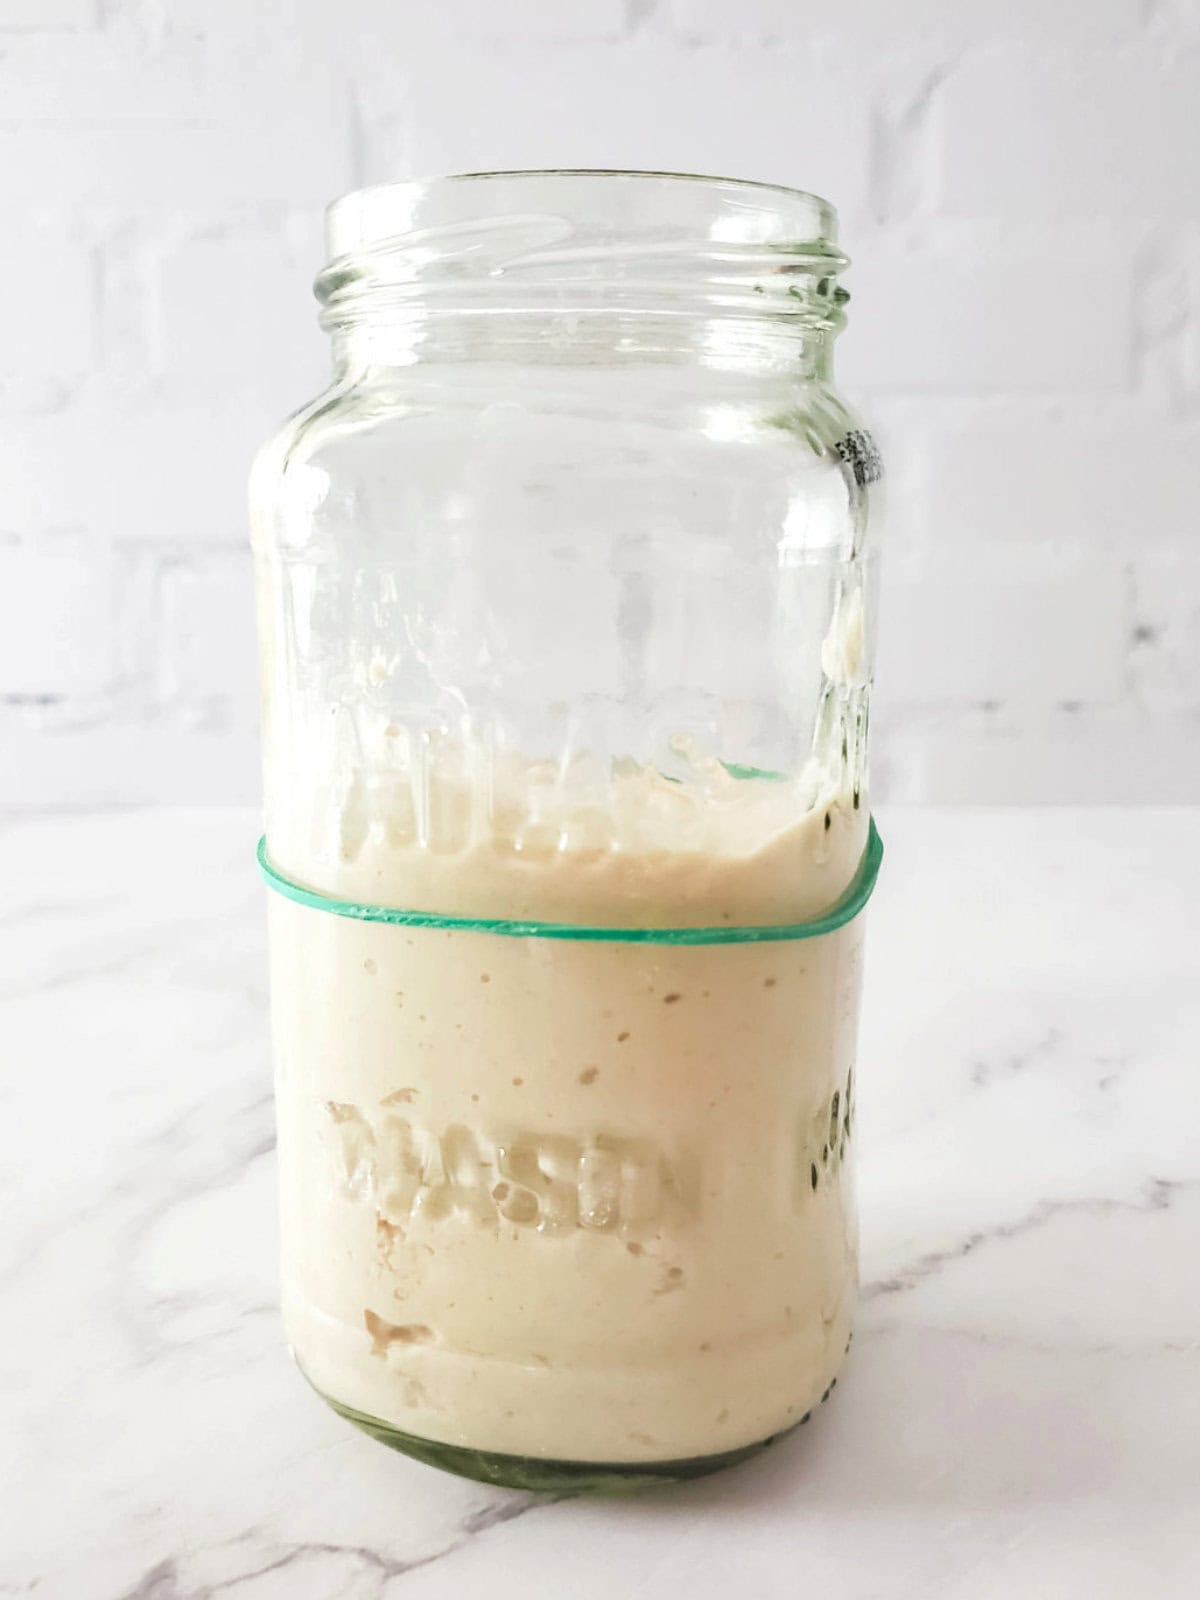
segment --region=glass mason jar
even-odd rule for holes
[[[867,734],[875,559],[867,512],[879,466],[870,438],[831,387],[831,342],[843,319],[834,211],[814,196],[759,184],[647,173],[488,173],[372,189],[339,200],[328,213],[331,261],[316,284],[335,355],[335,382],[262,450],[251,481],[264,692],[266,835],[259,855],[268,881],[286,1330],[302,1372],[337,1410],[392,1445],[463,1474],[530,1487],[656,1482],[723,1466],[803,1421],[834,1383],[851,1335],[857,1233],[849,1168],[862,918],[880,852],[867,812]]]

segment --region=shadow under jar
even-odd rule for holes
[[[834,211],[812,195],[753,183],[633,172],[489,173],[366,190],[335,203],[327,218],[331,260],[316,284],[335,354],[335,383],[261,451],[251,480],[264,698],[266,834],[259,854],[268,880],[286,1331],[302,1371],[333,1407],[390,1445],[465,1475],[531,1488],[632,1486],[694,1475],[736,1461],[803,1420],[833,1384],[851,1335],[857,1237],[850,1169],[862,917],[880,854],[867,811],[867,726],[876,565],[867,512],[879,466],[871,440],[831,387],[831,342],[843,319]]]

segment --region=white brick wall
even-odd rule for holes
[[[842,6],[823,0],[670,0],[670,13],[683,37],[749,37],[769,40],[815,36],[840,45],[852,40],[859,48],[906,46],[917,40],[931,40],[939,48],[968,46],[997,39],[1062,40],[1075,44],[1127,40],[1136,29],[1146,8],[1142,0],[997,0],[855,0]]]
[[[97,21],[98,0],[0,0],[0,34],[9,30],[50,33],[62,29],[85,28]]]
[[[852,74],[819,66],[810,52],[792,47],[761,49],[682,48],[673,41],[642,36],[627,42],[503,52],[460,51],[448,62],[444,48],[431,49],[415,62],[407,51],[377,54],[370,72],[407,85],[409,153],[414,172],[540,166],[625,167],[751,174],[766,181],[798,183],[800,170],[806,171],[805,186],[830,195],[850,214],[865,205],[870,115]]]
[[[0,544],[0,682],[9,701],[23,707],[45,700],[86,699],[109,690],[114,675],[113,574],[106,552],[60,537]]]
[[[96,366],[98,355],[98,257],[85,234],[76,229],[32,219],[23,227],[19,248],[0,250],[0,404],[7,413],[27,409],[46,409],[65,403]]]
[[[862,241],[851,287],[850,331],[844,342],[841,381],[862,395],[880,392],[968,396],[1120,395],[1132,381],[1135,294],[1132,247],[1123,239],[1103,238],[1090,245],[1079,242],[1078,231],[1040,227],[1037,238],[1001,228],[973,229],[947,223],[930,238],[901,232]]]
[[[1200,799],[1200,124],[1200,6],[1185,0],[387,0],[0,0],[0,806],[253,798],[257,790],[252,615],[244,526],[245,472],[257,442],[321,383],[326,354],[310,295],[324,202],[355,184],[442,170],[508,165],[634,165],[722,171],[817,188],[842,209],[853,303],[840,361],[846,389],[864,400],[889,454],[892,504],[880,661],[879,776],[891,796],[961,801]]]
[[[1166,58],[1156,41],[1116,46],[1106,52],[1011,49],[962,62],[947,78],[939,112],[939,200],[947,214],[972,217],[1025,217],[1030,225],[1103,215],[1125,227],[1142,218],[1173,218],[1200,214],[1200,165],[1195,161],[1197,100],[1200,95],[1200,57],[1194,47],[1175,59]]]
[[[941,554],[934,569],[900,570],[889,583],[890,624],[885,635],[880,668],[888,697],[925,707],[983,707],[1031,716],[1050,705],[1094,704],[1105,707],[1120,702],[1125,688],[1131,605],[1129,586],[1119,565],[1108,560],[958,549]]]

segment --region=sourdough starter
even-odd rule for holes
[[[689,945],[505,936],[485,931],[383,925],[343,917],[270,896],[286,1329],[302,1369],[325,1395],[408,1434],[474,1449],[584,1462],[660,1462],[733,1450],[796,1424],[829,1388],[848,1344],[856,1277],[856,1228],[848,1163],[862,919],[818,938],[779,942]],[[683,787],[636,768],[614,783],[608,812],[562,813],[550,825],[514,825],[496,801],[453,790],[451,832],[376,794],[373,821],[348,825],[336,850],[309,857],[298,839],[269,839],[274,865],[291,878],[336,897],[468,916],[529,918],[607,928],[781,923],[819,915],[848,887],[866,843],[866,813],[846,795],[812,789],[800,814],[790,785],[732,781],[725,799],[698,806]]]

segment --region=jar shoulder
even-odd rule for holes
[[[331,427],[337,427],[357,386],[348,381],[339,381],[332,384],[288,417],[258,449],[250,467],[249,488],[252,540],[256,538],[262,516],[275,508],[281,482],[292,468],[306,465]]]
[[[359,375],[338,381],[287,420],[258,453],[264,470],[283,471],[293,459],[309,460],[327,444],[343,440],[348,432],[418,433],[441,420],[447,427],[468,418],[476,430],[522,424],[542,429],[548,416],[614,428],[647,427],[666,433],[690,434],[718,446],[729,433],[770,444],[782,439],[820,456],[848,432],[867,431],[862,417],[829,379],[780,374],[758,377],[677,367],[640,371],[617,367],[538,369],[534,383],[528,374],[499,367],[484,371],[465,364],[457,371],[412,369]],[[600,449],[605,439],[593,430],[593,443]]]
[[[437,521],[453,503],[458,516],[485,520],[515,509],[590,526],[601,506],[634,518],[652,504],[661,519],[689,522],[701,497],[714,521],[723,508],[731,527],[761,509],[764,524],[785,516],[787,505],[816,496],[830,511],[861,521],[881,470],[874,442],[858,415],[829,382],[785,373],[762,376],[687,369],[539,368],[534,376],[464,365],[456,370],[415,368],[340,381],[292,417],[259,452],[251,476],[252,536],[257,548],[310,547],[336,522],[356,524],[388,507],[394,524]]]

